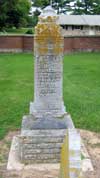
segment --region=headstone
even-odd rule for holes
[[[60,162],[60,156],[61,146],[66,133],[66,128],[73,128],[74,126],[70,116],[66,111],[63,100],[63,91],[62,87],[63,79],[63,45],[64,41],[61,32],[61,27],[57,24],[58,19],[57,15],[50,5],[48,6],[39,17],[39,21],[35,29],[34,42],[34,54],[35,58],[34,60],[35,65],[34,69],[35,73],[34,84],[34,102],[30,102],[30,113],[28,116],[24,116],[22,121],[22,125],[21,134],[17,137],[17,141],[16,146],[17,144],[16,154],[21,163],[25,164],[44,163],[56,163]]]

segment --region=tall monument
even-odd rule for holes
[[[58,17],[54,10],[53,10],[51,6],[47,6],[44,10],[39,17],[39,21],[35,29],[34,42],[34,52],[35,64],[34,71],[35,75],[34,80],[34,102],[30,102],[30,115],[23,118],[22,126],[22,130],[26,130],[28,128],[29,130],[34,129],[66,129],[68,126],[68,124],[72,124],[71,120],[66,112],[66,111],[63,100],[63,87],[62,89],[63,83],[63,51],[64,39],[61,32],[61,28],[58,23]]]
[[[35,29],[34,44],[35,65],[35,75],[34,82],[35,80],[34,86],[35,84],[34,91],[34,103],[31,103],[30,108],[30,114],[32,114],[38,117],[44,117],[44,119],[48,119],[46,117],[50,116],[53,117],[60,117],[65,114],[65,108],[63,102],[62,82],[63,74],[63,38],[61,32],[61,28],[57,23],[58,17],[53,9],[50,6],[46,8],[45,9],[39,18],[39,21]]]
[[[63,88],[62,90],[63,82],[63,50],[64,40],[61,32],[61,28],[58,23],[58,17],[54,10],[53,10],[51,6],[47,6],[44,10],[39,17],[39,21],[35,29],[34,42],[34,61],[35,65],[34,70],[35,74],[34,83],[34,102],[30,102],[30,111],[29,115],[23,117],[22,124],[21,134],[17,138],[17,149],[16,154],[21,163],[31,164],[36,163],[56,163],[60,161],[60,155],[61,147],[67,128],[74,128],[73,124],[69,114],[66,111],[63,100]]]

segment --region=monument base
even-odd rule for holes
[[[61,148],[64,138],[66,134],[66,129],[69,128],[74,128],[73,122],[72,121],[70,115],[66,113],[66,114],[59,118],[57,117],[52,117],[49,115],[43,116],[45,117],[37,118],[32,115],[24,116],[22,122],[22,127],[21,134],[18,139],[19,139],[19,155],[18,155],[22,163],[28,164],[39,163],[56,163],[60,162],[60,156]]]
[[[66,129],[69,128],[71,129],[74,128],[73,122],[72,121],[70,115],[66,113],[62,118],[52,118],[48,116],[49,117],[43,118],[37,118],[32,115],[24,116],[22,122],[22,126],[21,133],[22,134],[17,136],[17,155],[20,162],[25,164],[46,163],[59,163],[60,161],[60,157],[62,144],[65,136],[66,134]]]
[[[7,166],[7,170],[10,171],[19,171],[17,172],[24,170],[28,170],[26,171],[31,170],[35,171],[34,172],[34,175],[36,170],[39,171],[39,170],[44,171],[48,171],[48,169],[52,171],[53,170],[58,170],[58,174],[59,172],[60,166],[59,162],[58,164],[53,163],[55,164],[33,164],[29,165],[21,163],[19,158],[18,157],[18,150],[19,152],[18,147],[19,143],[18,142],[18,136],[15,136],[12,141],[11,149],[10,150],[8,162]]]
[[[67,113],[65,114],[60,117],[55,117],[48,115],[45,116],[40,118],[38,117],[33,116],[35,115],[28,115],[23,117],[22,124],[22,133],[25,130],[31,130],[42,129],[46,130],[47,129],[65,129],[70,128],[70,129],[74,128],[74,125],[72,121],[71,116]]]
[[[7,167],[7,170],[10,171],[18,171],[18,172],[23,170],[30,171],[30,169],[33,170],[33,176],[36,172],[37,169],[37,171],[41,170],[42,172],[46,170],[46,172],[49,172],[49,169],[52,173],[53,170],[57,170],[58,174],[59,174],[60,168],[60,164],[58,163],[50,163],[34,164],[36,163],[28,165],[23,163],[22,164],[18,156],[19,150],[19,140],[18,142],[19,136],[15,136],[12,141],[11,147],[10,151],[9,156]],[[88,171],[94,171],[91,161],[91,160],[83,143],[82,146],[81,152],[84,158],[82,161],[82,170],[83,174]]]

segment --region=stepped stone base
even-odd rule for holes
[[[62,118],[53,118],[49,116],[45,118],[37,118],[32,115],[24,116],[22,121],[22,125],[21,134],[16,137],[16,145],[17,149],[16,150],[16,154],[20,163],[24,164],[49,163],[59,163],[60,161],[61,149],[65,135],[66,135],[67,128],[71,128],[71,130],[74,126],[71,118],[69,114],[66,113]]]
[[[66,134],[66,129],[69,128],[73,128],[73,124],[70,115],[66,114],[61,117],[63,118],[51,117],[50,115],[43,118],[36,118],[36,117],[32,115],[24,116],[22,122],[22,127],[21,134],[22,135],[18,136],[18,141],[19,147],[18,156],[21,162],[26,164],[43,163],[59,163],[60,161],[61,148],[64,138]]]
[[[13,139],[9,155],[8,163],[7,166],[7,170],[12,172],[12,171],[14,172],[14,176],[15,178],[15,173],[14,171],[17,171],[18,173],[23,170],[24,172],[27,171],[27,175],[31,170],[33,170],[32,174],[32,178],[33,177],[35,178],[36,176],[35,174],[39,172],[40,168],[41,170],[41,176],[43,173],[43,176],[45,171],[46,171],[48,175],[49,173],[49,169],[52,173],[53,174],[53,170],[55,171],[56,168],[57,172],[57,176],[54,176],[55,178],[59,176],[58,175],[60,171],[60,164],[58,163],[45,163],[39,164],[38,162],[36,165],[34,161],[34,164],[29,164],[29,165],[22,163],[21,162],[18,156],[19,150],[19,136],[15,136]],[[84,159],[82,161],[82,172],[84,173],[88,171],[92,171],[94,170],[92,165],[91,160],[85,147],[83,143],[82,145],[81,154],[83,155]],[[51,177],[53,178],[53,175]],[[40,174],[39,175],[40,177]]]

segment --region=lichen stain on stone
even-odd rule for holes
[[[56,17],[50,17],[50,16],[44,19],[42,18],[39,19],[39,23],[37,25],[35,29],[35,38],[36,48],[38,49],[36,49],[40,55],[44,55],[50,52],[51,54],[51,52],[55,54],[55,55],[59,55],[59,54],[63,53],[63,38],[61,34],[61,28],[56,22]]]

